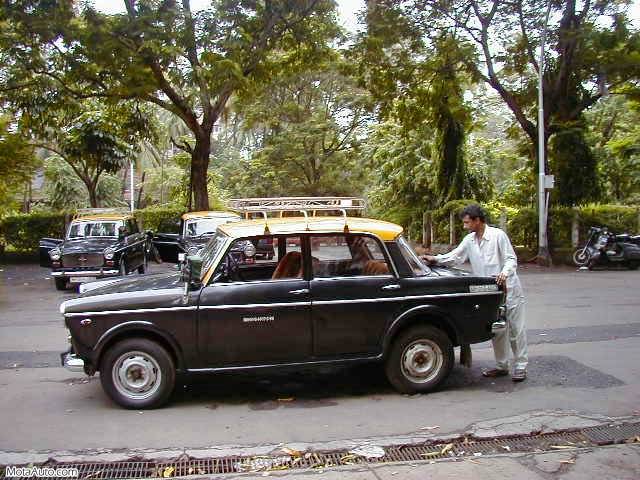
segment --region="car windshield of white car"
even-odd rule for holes
[[[78,222],[71,225],[68,235],[68,239],[73,239],[97,237],[117,237],[118,233],[118,227],[123,224],[120,222],[111,221],[113,222]]]
[[[237,220],[237,217],[217,217],[215,218],[204,218],[189,220],[186,222],[185,231],[186,236],[191,237],[196,237],[208,234],[213,235],[216,231],[218,226],[232,220]]]

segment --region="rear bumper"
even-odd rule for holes
[[[61,363],[64,368],[72,372],[85,372],[85,368],[84,361],[76,356],[76,355],[71,348],[69,350],[60,354],[61,359]]]

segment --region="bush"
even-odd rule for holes
[[[587,239],[588,229],[592,226],[608,227],[612,231],[616,233],[639,233],[639,214],[640,210],[636,207],[613,205],[594,205],[583,206],[579,209],[580,235],[581,240]]]
[[[468,205],[477,202],[473,200],[461,199],[450,201],[432,213],[432,218],[434,234],[434,243],[449,243],[450,213],[454,213],[455,242],[459,242],[463,238],[466,233],[463,228],[459,216],[463,209]]]
[[[134,211],[135,215],[144,230],[152,230],[153,232],[170,233],[179,233],[180,218],[185,209],[177,207],[160,207],[154,206]]]
[[[0,229],[5,242],[13,247],[17,252],[24,253],[32,253],[38,251],[39,240],[46,237],[59,238],[63,238],[65,231],[65,216],[70,215],[63,212],[53,213],[49,213],[37,212],[39,213],[19,214],[5,217],[0,224]]]

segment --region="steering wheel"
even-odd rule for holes
[[[226,256],[226,265],[228,274],[231,280],[238,281],[245,281],[245,280],[241,273],[240,266],[238,262],[233,256],[231,252]]]

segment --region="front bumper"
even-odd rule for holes
[[[63,367],[72,372],[85,372],[84,363],[82,359],[78,358],[71,348],[69,350],[60,354],[61,359],[61,363]]]
[[[119,270],[115,269],[93,269],[95,270],[73,271],[52,271],[50,276],[57,277],[100,277],[119,276]]]

